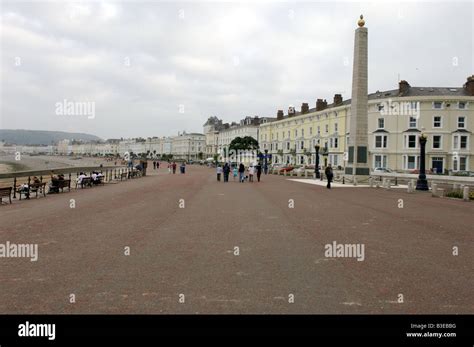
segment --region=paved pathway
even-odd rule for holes
[[[216,183],[214,170],[197,166],[188,166],[186,175],[168,175],[165,169],[144,178],[56,195],[0,207],[0,242],[39,243],[39,258],[36,262],[15,258],[0,258],[0,310],[4,313],[474,313],[474,292],[474,204],[455,200],[434,198],[427,193],[408,194],[402,190],[351,188],[329,190],[320,186],[293,182],[282,176],[264,176],[261,183]],[[352,258],[326,258],[324,246],[334,241],[341,243],[362,243],[365,248],[365,261]],[[453,246],[459,247],[459,256],[452,256]],[[71,293],[75,294],[76,303],[69,303]],[[76,208],[70,208],[70,199],[75,199]],[[130,247],[130,255],[124,255],[124,247]],[[290,294],[294,294],[294,303],[288,303]],[[179,302],[179,294],[184,294],[184,303]],[[403,303],[398,303],[399,294],[403,295]],[[240,255],[234,255],[236,246]]]

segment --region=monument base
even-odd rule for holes
[[[370,169],[367,167],[359,167],[355,168],[351,167],[346,167],[345,169],[345,173],[346,175],[365,176],[370,176]]]

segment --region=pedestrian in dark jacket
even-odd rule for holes
[[[260,182],[260,179],[262,171],[262,167],[260,163],[258,163],[256,167],[257,181]]]
[[[224,168],[223,166],[224,182],[228,182],[229,179],[230,167],[228,163],[225,163]]]
[[[242,162],[241,164],[240,162],[239,169],[239,180],[240,182],[244,182],[245,167]]]
[[[330,163],[326,168],[325,170],[325,174],[327,178],[327,188],[330,189],[331,187],[331,183],[333,179],[333,171]]]

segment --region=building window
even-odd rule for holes
[[[317,134],[320,135],[320,126],[318,126],[317,129]]]
[[[417,128],[417,118],[412,116],[410,116],[409,119],[409,128]]]
[[[416,156],[404,156],[404,168],[407,170],[413,170],[417,168],[418,166],[418,157]]]
[[[295,129],[295,138],[298,137],[298,131],[299,130]]]
[[[338,148],[338,138],[334,138],[334,148]]]
[[[387,168],[387,156],[385,155],[374,155],[374,168]]]
[[[460,149],[467,149],[468,147],[468,137],[466,136],[460,136]]]
[[[303,148],[304,150],[304,141],[301,141],[300,146],[301,151]]]
[[[458,102],[458,109],[465,109],[466,107],[466,102]]]
[[[458,128],[465,128],[465,117],[463,116],[459,116],[458,119]]]
[[[454,135],[453,138],[453,148],[454,150],[461,149],[467,149],[468,147],[468,136],[466,135]]]
[[[304,156],[300,156],[300,164],[304,164]]]
[[[329,141],[330,148],[333,148],[333,138],[330,138]]]
[[[288,131],[287,134],[288,134],[288,138],[290,138],[290,131]]]
[[[310,135],[314,134],[313,133],[313,129],[311,126],[309,129]]]
[[[334,130],[337,134],[338,130],[338,123],[335,123],[334,126]]]
[[[302,129],[301,132],[301,136],[304,137],[304,129]]]
[[[433,102],[433,108],[436,109],[442,109],[443,103],[441,102]]]
[[[329,126],[327,123],[325,126],[325,133],[328,133],[329,131]]]
[[[458,156],[460,157],[453,157],[453,170],[456,171],[466,171],[468,166],[467,163],[467,157],[463,156]]]
[[[379,104],[377,105],[378,111],[383,111],[384,107],[384,105],[383,104]]]
[[[442,147],[442,141],[441,143],[442,136],[440,135],[433,135],[433,139],[432,146],[433,149],[441,149]]]
[[[441,128],[442,126],[442,120],[441,116],[434,116],[433,121],[433,127],[436,128]]]
[[[378,118],[378,129],[384,129],[384,118]]]
[[[387,135],[378,135],[376,136],[375,137],[375,148],[387,148]]]
[[[417,148],[417,136],[415,135],[405,135],[405,147],[408,148]]]

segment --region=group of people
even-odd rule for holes
[[[168,173],[171,174],[171,173],[176,174],[177,168],[178,168],[178,164],[174,161],[173,162],[169,161],[168,161],[167,165]],[[180,172],[181,174],[185,174],[186,170],[186,164],[187,163],[183,162],[179,165]],[[159,161],[155,160],[153,162],[153,169],[155,170],[159,170],[160,166],[161,165]]]
[[[36,176],[34,176],[31,183],[29,184],[25,182],[19,186],[18,187],[18,191],[21,192],[29,192],[30,188],[30,184],[33,186],[37,185],[41,183],[41,180]]]
[[[49,184],[49,193],[59,193],[59,186],[58,181],[64,181],[65,179],[64,175],[63,174],[59,174],[57,175],[51,174],[51,180]]]
[[[91,174],[90,179],[91,177],[91,183],[97,185],[101,183],[103,176],[104,175],[100,172],[93,171]],[[77,184],[80,185],[83,183],[84,178],[85,178],[89,177],[83,172],[80,172],[79,176],[77,178]]]
[[[256,176],[259,183],[260,181],[262,171],[262,167],[260,163],[258,163],[255,165],[250,165],[247,169],[243,163],[240,163],[238,166],[236,165],[231,166],[229,163],[225,163],[224,165],[218,164],[216,169],[217,177],[217,181],[221,181],[221,176],[223,176],[223,181],[228,183],[231,170],[233,175],[233,179],[235,182],[238,176],[239,183],[242,183],[246,181],[250,182],[254,182],[254,176]]]
[[[168,173],[171,174],[171,173],[176,174],[176,170],[178,166],[176,162],[168,162]],[[186,163],[184,162],[182,162],[180,166],[180,172],[181,174],[185,174],[186,172]]]

